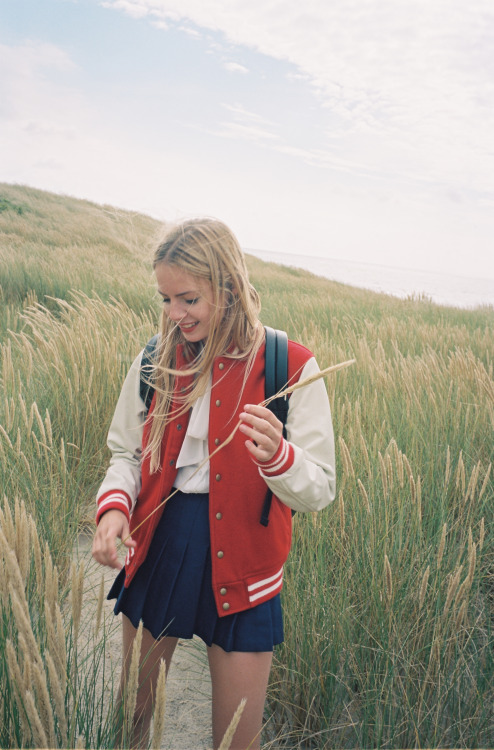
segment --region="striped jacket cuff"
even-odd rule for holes
[[[282,474],[290,469],[294,462],[295,458],[295,453],[292,445],[283,438],[275,455],[267,462],[256,462],[262,474],[270,477]]]
[[[119,510],[125,513],[129,521],[130,517],[131,500],[129,496],[126,492],[118,490],[110,490],[102,495],[98,500],[98,508],[96,518],[96,523],[98,524],[103,514],[108,511],[114,509]]]

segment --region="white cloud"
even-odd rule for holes
[[[236,73],[246,74],[250,71],[246,67],[240,64],[233,62],[227,62],[223,65],[228,71]]]
[[[84,171],[92,172],[93,159],[100,161],[108,140],[99,126],[101,114],[84,97],[74,84],[74,74],[79,69],[64,51],[57,47],[43,43],[30,42],[16,46],[0,45],[0,144],[0,161],[2,168],[2,180],[40,184],[48,189],[64,189]]]
[[[142,3],[137,0],[109,0],[101,3],[102,7],[113,8],[123,11],[134,18],[141,18],[147,16],[152,12],[148,6],[147,0],[142,0]],[[163,28],[168,28],[165,24]]]
[[[3,120],[18,119],[30,113],[35,114],[42,105],[43,97],[50,85],[46,83],[45,74],[48,70],[62,75],[75,69],[75,65],[64,51],[54,45],[43,43],[27,42],[16,47],[0,44],[0,69],[2,73],[0,77],[0,115]]]
[[[483,268],[492,267],[493,202],[491,158],[494,111],[492,40],[492,12],[485,2],[470,0],[468,8],[453,0],[351,0],[275,0],[120,0],[104,4],[171,31],[201,36],[202,44],[186,40],[187,58],[178,55],[173,75],[175,88],[166,87],[167,97],[159,97],[160,80],[151,69],[148,77],[124,85],[117,66],[101,69],[104,86],[90,81],[94,65],[81,70],[62,48],[33,41],[14,47],[0,46],[0,160],[3,180],[26,183],[168,218],[191,213],[218,215],[232,225],[245,246],[350,258],[405,265],[448,263],[461,272],[476,256]],[[187,87],[197,85],[197,66],[207,45],[211,56],[200,87],[208,106],[198,107]],[[244,61],[250,75],[241,77],[214,71],[236,60]],[[253,56],[253,48],[269,58]]]
[[[489,0],[377,0],[362,2],[355,0],[307,0],[302,4],[297,0],[183,0],[115,0],[113,6],[131,12],[146,13],[166,21],[187,20],[202,28],[222,32],[229,42],[257,50],[270,57],[292,63],[296,68],[292,75],[307,76],[319,101],[335,116],[328,140],[353,148],[352,137],[365,132],[371,139],[357,160],[371,170],[385,158],[392,162],[396,174],[414,172],[415,178],[457,184],[459,179],[488,191],[494,190],[494,173],[487,164],[494,130],[494,67],[492,55],[494,40],[494,8]]]
[[[186,25],[181,25],[180,27],[179,25],[179,30],[195,38],[200,38],[201,34],[198,30]],[[159,25],[159,22],[156,24]]]
[[[277,140],[278,136],[270,131],[257,126],[232,122],[225,122],[220,124],[220,129],[216,134],[224,137],[239,138],[254,141],[268,141]]]
[[[235,120],[249,122],[253,122],[270,126],[274,126],[273,122],[256,113],[246,109],[242,104],[238,103],[233,104],[223,103],[223,106],[227,111],[231,113]]]

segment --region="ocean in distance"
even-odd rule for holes
[[[494,306],[494,280],[459,276],[450,274],[399,268],[367,263],[355,262],[312,256],[289,254],[251,249],[244,250],[262,260],[307,270],[315,274],[332,280],[378,292],[389,294],[402,298],[422,296],[437,304],[465,308],[473,308],[485,305]]]

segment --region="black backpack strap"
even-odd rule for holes
[[[266,341],[265,346],[265,399],[269,398],[285,387],[288,380],[288,338],[286,332],[279,330],[274,330],[266,325],[265,330]],[[276,398],[267,406],[283,424],[283,437],[286,438],[286,425],[289,404],[287,398]],[[264,502],[260,522],[263,526],[267,526],[269,522],[269,515],[272,499],[272,492],[268,488]]]
[[[153,372],[153,361],[158,343],[159,339],[159,334],[157,334],[151,338],[146,345],[141,360],[140,373],[139,390],[140,396],[146,406],[146,410],[149,411],[149,410],[154,393],[154,388],[150,382]]]
[[[265,387],[265,398],[268,398],[284,388],[287,384],[288,378],[288,338],[286,332],[279,330],[273,331],[275,335],[274,350],[274,357],[273,355],[273,348],[270,347],[269,356],[269,368],[274,371],[274,382],[266,380]],[[288,413],[288,399],[283,397],[272,400],[267,406],[283,424],[283,435],[286,439],[286,424]]]

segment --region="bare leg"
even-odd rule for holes
[[[258,750],[260,746],[260,737],[266,693],[272,659],[272,652],[226,652],[214,644],[207,649],[212,683],[212,705],[213,743],[215,750],[217,750],[235,712],[243,698],[248,699],[231,745],[231,750]]]
[[[178,639],[165,636],[157,642],[148,630],[143,629],[140,663],[139,684],[134,722],[133,736],[129,740],[129,747],[135,748],[147,746],[150,725],[154,704],[160,661],[165,658],[167,673]],[[126,681],[131,659],[133,642],[137,632],[129,619],[122,613],[123,645],[123,667],[118,699],[118,706],[122,707],[122,698],[125,694]]]

